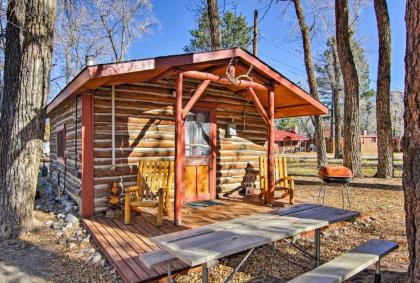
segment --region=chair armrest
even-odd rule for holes
[[[137,186],[131,186],[124,189],[125,194],[126,193],[134,192],[139,190],[139,187]]]

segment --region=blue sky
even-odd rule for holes
[[[195,27],[195,21],[193,13],[187,9],[192,0],[178,0],[174,1],[158,0],[153,2],[155,15],[160,24],[159,28],[151,34],[134,43],[129,52],[129,59],[143,58],[182,53],[184,47],[190,40],[189,30]],[[306,77],[302,52],[302,45],[297,34],[290,36],[290,31],[293,27],[294,15],[290,9],[286,20],[282,18],[281,7],[273,7],[260,23],[260,33],[263,35],[259,42],[259,57],[290,79],[296,82],[305,81]],[[403,90],[404,80],[405,27],[404,17],[405,7],[405,0],[388,0],[391,21],[392,39],[392,79],[391,86],[392,90]],[[359,21],[358,32],[363,39],[363,43],[370,66],[371,87],[376,87],[377,57],[377,31],[373,3],[364,8]],[[250,26],[253,18],[253,10],[265,7],[264,2],[256,0],[238,0],[237,12],[243,13],[247,18]],[[313,40],[313,50],[320,52],[324,46],[319,40]]]

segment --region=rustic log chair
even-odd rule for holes
[[[287,175],[287,163],[285,157],[275,156],[275,185],[276,183],[275,191],[284,191],[280,198],[284,198],[289,196],[289,203],[294,205],[294,178]],[[263,198],[265,195],[268,187],[267,170],[267,156],[260,156],[259,161],[260,186],[260,198]]]
[[[124,224],[130,224],[132,211],[140,212],[140,207],[157,207],[157,225],[162,225],[163,219],[163,215],[168,215],[170,203],[170,195],[173,179],[174,165],[174,161],[154,160],[140,160],[138,166],[137,185],[125,189],[125,201]]]

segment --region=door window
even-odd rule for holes
[[[192,110],[185,118],[185,150],[186,156],[193,157],[200,157],[209,156],[210,152],[210,113],[207,111],[196,110]]]

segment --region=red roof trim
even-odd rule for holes
[[[318,114],[324,114],[328,111],[327,107],[312,97],[298,86],[293,83],[288,79],[248,52],[240,48],[234,48],[232,49],[227,49],[207,52],[195,53],[167,56],[130,61],[115,63],[97,65],[88,67],[82,70],[50,103],[47,108],[47,113],[49,113],[67,98],[78,91],[82,90],[91,79],[96,78],[112,76],[118,74],[135,72],[186,65],[208,62],[235,57],[240,57],[252,65],[261,72],[270,77],[279,84],[283,85],[300,97],[319,110]]]

